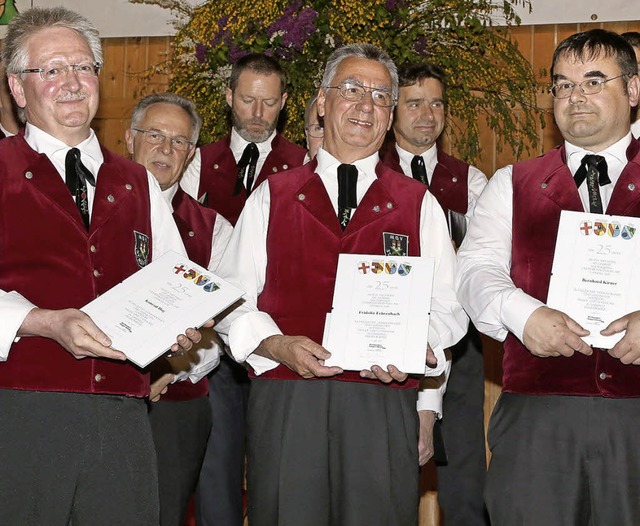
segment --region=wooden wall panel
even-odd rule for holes
[[[162,72],[151,72],[152,69],[165,63],[171,51],[171,41],[169,37],[146,37],[142,38],[116,38],[104,40],[105,66],[100,78],[101,96],[100,109],[93,125],[103,144],[118,153],[125,154],[124,135],[132,109],[139,97],[154,92],[166,91],[170,79]],[[629,31],[640,31],[640,21],[633,22],[524,26],[512,29],[511,38],[517,42],[522,53],[530,61],[542,85],[548,84],[548,70],[555,47],[561,40],[577,31],[598,27],[620,32]],[[493,407],[500,393],[502,345],[485,337],[485,422],[487,422]],[[489,177],[498,168],[514,161],[513,153],[507,148],[498,153],[499,138],[484,124],[480,128],[480,139],[482,147],[482,158],[476,163]],[[442,526],[443,520],[437,506],[435,469],[430,464],[422,473],[423,494],[420,511],[420,526]],[[552,114],[553,101],[550,95],[541,90],[537,99],[538,105],[546,111],[546,126],[539,128],[539,143],[536,154],[547,151],[560,143],[562,139],[553,121]],[[450,148],[445,139],[443,147],[449,152]]]

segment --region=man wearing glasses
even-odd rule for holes
[[[626,332],[621,341],[610,350],[592,348],[582,339],[589,333],[564,313],[545,306],[561,210],[590,211],[596,193],[606,214],[640,217],[640,184],[639,147],[629,130],[631,108],[638,103],[640,85],[633,49],[620,35],[596,28],[564,39],[554,52],[551,74],[555,119],[565,144],[541,157],[497,170],[479,199],[465,239],[459,251],[459,297],[478,329],[494,338],[505,341],[503,392],[493,413],[489,431],[489,443],[492,453],[485,494],[492,526],[512,526],[516,524],[640,524],[640,452],[636,444],[640,433],[640,312],[632,312],[611,323],[603,333]],[[581,176],[592,162],[596,168],[590,188]]]
[[[253,376],[248,415],[248,484],[249,522],[255,526],[296,523],[311,526],[378,524],[416,525],[419,497],[418,411],[431,410],[418,395],[419,378],[409,377],[392,365],[354,372],[323,364],[329,353],[321,345],[325,317],[331,308],[337,260],[340,253],[386,254],[385,232],[402,241],[394,247],[406,255],[432,256],[437,260],[428,343],[438,354],[461,338],[468,322],[453,292],[454,254],[441,208],[422,184],[383,167],[377,153],[391,124],[398,88],[396,67],[386,53],[368,44],[356,44],[337,49],[329,58],[318,95],[318,113],[324,120],[324,142],[315,159],[298,169],[269,177],[249,198],[220,265],[220,274],[247,291],[245,303],[219,324],[219,331],[227,335],[233,357],[250,365]],[[438,375],[449,365],[443,361],[431,373]],[[349,197],[338,188],[346,185],[354,189]],[[432,353],[428,361],[436,366]]]
[[[389,141],[384,150],[383,161],[386,166],[426,184],[445,212],[451,237],[457,248],[462,241],[476,201],[487,183],[485,175],[478,169],[447,154],[436,145],[445,127],[446,115],[445,89],[446,79],[444,71],[431,63],[419,62],[402,65],[399,69],[399,99],[395,111],[393,126],[395,141]],[[452,372],[446,383],[447,394],[435,413],[425,413],[421,423],[426,428],[423,434],[428,441],[427,447],[431,453],[439,446],[432,441],[434,425],[441,427],[446,447],[446,464],[442,453],[436,451],[436,462],[438,466],[438,498],[447,526],[482,526],[487,525],[483,494],[486,469],[486,460],[483,405],[484,401],[484,365],[480,335],[471,326],[469,332],[452,350]],[[436,414],[446,414],[440,422],[435,422]]]
[[[80,308],[168,250],[185,251],[170,211],[154,179],[145,169],[102,148],[90,126],[99,104],[98,75],[103,55],[98,32],[87,19],[63,8],[35,8],[18,15],[10,24],[1,49],[11,91],[26,123],[24,132],[0,142],[1,205],[0,296],[0,512],[4,524],[37,525],[41,524],[158,525],[158,496],[156,462],[145,400],[150,393],[149,375],[128,362],[121,352],[110,348],[111,341]],[[177,338],[185,352],[200,339],[200,332],[190,329]]]
[[[161,526],[179,526],[183,525],[189,499],[195,490],[211,429],[211,411],[208,399],[208,382],[206,376],[218,363],[220,347],[212,330],[203,330],[203,340],[182,356],[161,357],[150,366],[152,384],[149,414],[158,463]],[[215,271],[232,232],[231,224],[213,209],[205,207],[189,196],[180,188],[179,183],[188,162],[193,156],[201,125],[201,119],[193,102],[173,93],[151,94],[140,100],[133,110],[130,129],[126,130],[126,143],[133,160],[145,166],[157,180],[175,219],[189,258],[203,267]]]

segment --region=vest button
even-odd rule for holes
[[[452,180],[452,182],[456,183],[458,180],[458,178],[457,177],[453,177]]]
[[[603,380],[607,379],[607,374],[605,372],[601,372],[599,376],[600,379]]]
[[[98,269],[94,269],[93,272],[94,277],[100,277],[101,275],[100,271]]]
[[[628,189],[631,191],[634,191],[635,189],[635,184],[631,183],[628,185]]]
[[[33,176],[32,172],[28,171],[25,174],[25,178],[30,180],[34,177]]]
[[[101,374],[96,374],[94,377],[95,381],[97,382],[101,382],[103,378]]]
[[[377,205],[375,205],[372,210],[375,212],[379,212],[380,211],[380,207]]]
[[[96,253],[96,249],[97,250],[95,246],[96,245],[92,245],[90,246],[90,250],[92,253]]]
[[[189,231],[188,235],[189,237],[193,237],[195,236],[195,232],[193,231]]]
[[[217,164],[215,164],[214,163],[213,168],[217,170],[218,168],[219,170],[219,165]]]
[[[283,165],[283,170],[287,170],[288,169],[288,165],[286,164]]]
[[[393,208],[393,204],[391,202],[387,202],[386,207],[388,208],[386,209],[391,209]]]
[[[131,189],[132,191],[132,185],[130,184],[126,184],[125,186],[126,190],[130,191]]]
[[[302,193],[298,195],[298,199],[301,201],[303,201],[305,198],[306,197],[304,193],[303,195]]]
[[[110,195],[107,196],[107,198],[108,202],[113,203],[115,200],[114,196],[110,194]]]
[[[274,166],[272,169],[272,170],[275,174],[278,170],[278,168]]]
[[[541,185],[540,185],[542,189],[546,189],[547,187],[547,183],[541,183]]]

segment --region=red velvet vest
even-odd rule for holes
[[[285,335],[304,335],[321,344],[326,313],[331,311],[338,257],[340,253],[384,254],[383,233],[387,232],[408,235],[409,256],[420,256],[420,211],[426,187],[414,180],[398,174],[379,164],[376,171],[378,178],[367,191],[343,233],[329,197],[319,176],[313,172],[317,162],[313,162],[285,174],[277,174],[269,178],[271,201],[267,239],[268,263],[264,288],[258,299],[258,309],[270,314]],[[302,378],[282,364],[275,369],[263,374],[260,378],[291,379]],[[355,382],[365,381],[355,372],[348,371],[334,379]],[[400,387],[416,388],[419,380],[412,378]]]
[[[172,201],[173,215],[189,258],[202,267],[208,268],[212,249],[212,237],[217,214],[215,210],[202,206],[179,187]],[[194,399],[207,396],[208,392],[208,381],[206,377],[194,384],[188,379],[170,385],[166,394],[162,396],[162,400],[181,401]]]
[[[241,191],[238,195],[234,195],[237,176],[237,166],[232,152],[230,148],[230,136],[218,141],[200,148],[201,158],[201,172],[198,196],[201,197],[206,191],[207,195],[207,205],[220,213],[235,226],[246,201],[246,191]],[[271,174],[301,166],[304,161],[306,150],[284,139],[280,134],[276,134],[272,142],[272,149],[252,187],[255,188],[265,180]]]
[[[135,254],[136,232],[148,236],[150,253],[151,235],[149,192],[146,170],[139,165],[103,150],[104,162],[99,171],[90,228],[87,232],[71,195],[64,182],[47,157],[32,150],[21,135],[0,141],[0,233],[0,289],[17,291],[39,307],[46,309],[79,308],[125,279],[139,269]],[[0,388],[66,392],[107,393],[143,397],[149,393],[149,377],[131,364],[102,359],[75,359],[52,339],[25,336],[12,345],[8,360],[0,364]]]
[[[469,164],[455,158],[438,149],[437,154],[437,164],[431,179],[429,190],[437,200],[443,209],[446,217],[448,210],[465,215],[468,209],[468,176]],[[395,171],[403,173],[400,163],[398,152],[394,141],[386,145],[383,155],[383,164]]]
[[[542,302],[546,302],[561,210],[584,211],[573,177],[566,164],[564,148],[559,148],[537,159],[513,165],[513,227],[511,276],[516,286]],[[624,364],[598,348],[590,357],[577,353],[573,357],[539,358],[532,355],[517,338],[510,334],[505,342],[503,389],[509,392],[532,394],[551,394],[620,397],[640,397],[640,368]],[[640,159],[637,142],[633,140],[627,151],[629,161],[618,180],[606,211],[607,214],[640,217]]]

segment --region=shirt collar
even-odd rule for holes
[[[337,169],[341,162],[328,152],[324,148],[320,147],[316,158],[318,163],[316,170],[316,173],[322,177],[328,175],[335,177],[337,176]],[[372,176],[376,179],[375,170],[379,160],[379,156],[378,152],[376,152],[370,156],[363,159],[360,159],[352,163],[358,168],[358,181],[364,176]]]
[[[614,172],[616,180],[624,167],[628,163],[626,152],[631,142],[632,138],[631,131],[628,134],[604,150],[596,154],[605,157],[610,172]],[[567,164],[572,174],[574,174],[580,166],[583,157],[588,154],[594,154],[594,152],[584,149],[565,141],[565,148],[567,159]],[[610,179],[615,183],[614,178]]]
[[[238,162],[249,142],[240,136],[240,134],[236,131],[235,127],[232,127],[230,142],[230,148],[232,151],[236,162]],[[272,142],[276,135],[276,130],[264,141],[260,143],[255,143],[258,148],[259,154],[259,159],[263,159],[267,157],[272,149]]]
[[[434,171],[437,164],[437,148],[434,143],[429,149],[420,154],[423,159],[429,181]],[[414,154],[403,149],[396,142],[396,149],[398,153],[400,161],[400,164],[403,170],[407,167],[409,175],[411,173],[410,169]]]
[[[176,194],[179,186],[179,182],[177,182],[169,188],[165,190],[162,190],[162,194],[169,206],[173,213],[174,209],[173,211],[172,201]]]

